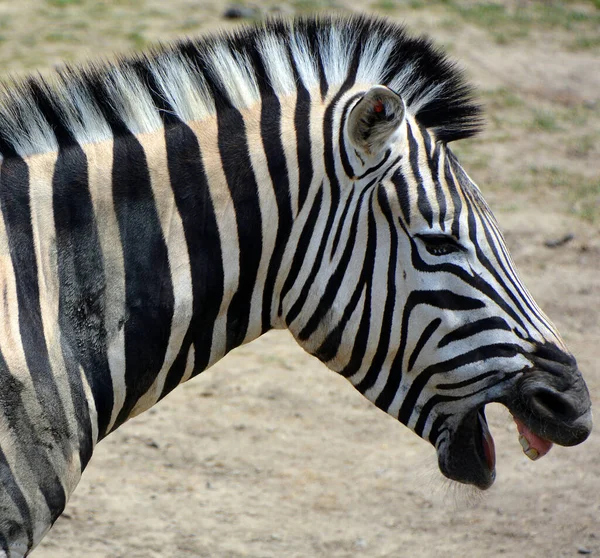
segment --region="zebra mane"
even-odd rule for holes
[[[302,87],[308,90],[320,89],[322,94],[351,80],[356,83],[387,85],[403,97],[410,112],[441,141],[448,142],[472,136],[481,126],[481,109],[474,100],[472,87],[466,82],[461,71],[425,38],[412,38],[401,25],[379,18],[364,16],[325,17],[274,20],[228,32],[156,47],[145,53],[124,57],[112,63],[107,62],[64,68],[44,77],[38,75],[0,85],[0,152],[5,156],[16,154],[22,157],[53,151],[71,142],[86,143],[104,141],[127,131],[137,134],[153,132],[163,127],[169,118],[188,122],[213,116],[220,107],[227,106],[244,110],[268,94],[283,95],[295,93]]]

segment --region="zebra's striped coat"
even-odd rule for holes
[[[436,446],[442,471],[452,478],[487,488],[494,479],[493,448],[482,409],[490,400],[502,401],[533,433],[566,445],[585,439],[591,425],[587,389],[560,337],[517,279],[498,228],[479,192],[446,145],[476,132],[481,115],[459,71],[425,40],[410,38],[400,27],[378,20],[356,17],[269,23],[231,35],[178,44],[110,65],[63,71],[44,81],[38,78],[6,86],[0,102],[0,234],[4,304],[0,311],[0,372],[4,389],[0,416],[2,484],[0,546],[8,556],[21,556],[34,546],[61,512],[98,440],[231,350],[273,328],[288,327],[302,346],[348,379],[371,400]]]

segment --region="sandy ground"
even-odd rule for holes
[[[495,486],[483,495],[446,483],[437,470],[434,449],[362,398],[347,382],[301,351],[285,332],[273,332],[231,355],[102,442],[66,510],[34,555],[40,558],[111,557],[287,558],[412,557],[564,557],[600,552],[600,437],[595,432],[586,443],[573,449],[555,448],[547,457],[533,464],[521,453],[514,424],[505,410],[497,406],[488,413],[497,448],[498,474]],[[503,227],[519,270],[539,303],[559,326],[585,373],[596,407],[600,396],[600,228],[599,223],[600,47],[574,50],[568,46],[575,30],[535,28],[525,37],[503,44],[478,25],[453,26],[439,8],[393,12],[417,31],[426,30],[448,47],[481,89],[491,116],[487,132],[458,150],[468,171],[482,186]],[[6,72],[53,64],[62,59],[81,59],[93,51],[121,50],[155,38],[168,38],[217,25],[216,3],[178,1],[96,2],[108,10],[88,24],[90,2],[23,2],[0,2],[0,30],[4,28],[0,59]],[[573,241],[552,250],[543,243],[573,233]],[[51,29],[72,33],[68,38],[39,38]],[[540,109],[552,118],[532,126]]]

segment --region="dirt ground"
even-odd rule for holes
[[[102,442],[67,508],[34,555],[40,558],[161,557],[235,558],[464,557],[567,557],[588,554],[600,556],[600,437],[596,431],[584,445],[567,449],[556,447],[544,459],[532,463],[521,453],[514,424],[503,407],[492,408],[489,417],[497,449],[497,483],[483,495],[448,483],[438,473],[434,449],[362,398],[351,386],[297,347],[286,332],[273,332],[240,349]],[[414,32],[427,32],[448,49],[478,86],[489,116],[489,126],[481,136],[455,148],[466,168],[482,188],[497,215],[525,283],[562,332],[584,371],[596,407],[600,400],[600,26],[599,2],[407,2],[388,0],[369,6],[408,23]],[[138,0],[92,2],[86,0],[0,1],[0,65],[4,73],[51,66],[62,60],[81,60],[95,54],[143,47],[150,41],[192,34],[222,25],[219,2]],[[285,13],[319,7],[324,3],[299,1],[282,6]],[[569,234],[574,239],[554,249],[544,244]],[[353,10],[369,8],[368,3],[348,1],[342,7]]]

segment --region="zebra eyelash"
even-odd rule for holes
[[[418,234],[414,235],[421,240],[425,246],[426,250],[432,255],[437,256],[441,256],[448,255],[453,253],[466,252],[466,248],[459,243],[458,240],[451,236],[440,234]]]

